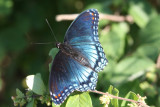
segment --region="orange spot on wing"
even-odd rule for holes
[[[62,94],[58,94],[59,98],[61,95]]]
[[[92,13],[92,16],[94,16],[94,13]]]
[[[55,96],[56,99],[59,97]]]
[[[63,91],[60,92],[63,93]]]
[[[92,20],[94,20],[94,17],[92,17]]]

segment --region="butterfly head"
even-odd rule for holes
[[[57,42],[56,45],[56,46],[59,50],[61,43],[59,42]]]

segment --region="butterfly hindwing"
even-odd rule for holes
[[[52,66],[50,76],[50,94],[55,104],[60,104],[64,102],[64,101],[70,94],[71,93],[76,90],[83,92],[83,91],[94,90],[96,86],[97,78],[98,78],[97,73],[92,71],[91,69],[81,65],[81,64],[70,57],[64,54],[60,51],[59,51],[54,60]]]
[[[88,44],[78,45],[78,44],[71,46],[74,48],[81,50],[81,52],[86,58],[87,56],[87,58],[90,63],[92,68],[97,72],[101,71],[106,65],[107,64],[107,60],[103,51],[103,49],[100,44],[100,43],[95,44],[91,44],[87,43]]]

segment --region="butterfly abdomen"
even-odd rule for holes
[[[72,48],[69,44],[65,43],[60,43],[59,47],[56,48],[58,48],[65,54],[68,56],[69,56],[73,59],[77,61],[82,65],[88,67],[92,69],[90,64],[88,60],[86,59],[88,58],[86,58],[80,53],[81,52],[76,49]]]

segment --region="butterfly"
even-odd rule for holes
[[[104,69],[108,62],[105,56],[105,54],[101,45],[99,41],[98,32],[99,14],[97,10],[95,9],[88,9],[80,14],[71,24],[67,31],[65,35],[64,42],[65,43],[56,43],[56,47],[59,48],[59,51],[56,55],[53,61],[50,74],[49,83],[50,95],[52,99],[53,102],[57,105],[58,105],[62,104],[71,93],[75,91],[79,91],[82,92],[91,90],[95,90],[98,77],[98,72]]]

